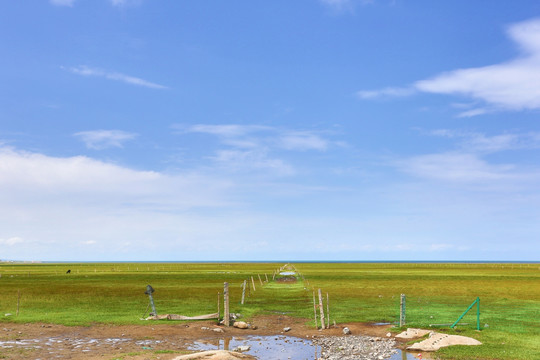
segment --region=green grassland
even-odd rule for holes
[[[442,359],[540,359],[540,264],[454,264],[348,263],[295,263],[295,268],[301,276],[297,283],[280,283],[272,281],[272,273],[284,264],[273,263],[98,263],[64,264],[20,264],[0,263],[0,322],[41,322],[71,325],[90,325],[96,323],[119,324],[150,324],[140,320],[148,306],[148,298],[144,293],[147,284],[151,284],[155,290],[154,297],[158,313],[168,313],[192,316],[216,312],[218,293],[222,293],[225,280],[230,285],[231,311],[241,313],[248,319],[260,314],[282,314],[302,318],[313,326],[313,291],[319,289],[330,297],[330,320],[339,323],[355,321],[398,323],[400,294],[406,294],[406,319],[408,327],[427,327],[434,324],[452,324],[476,298],[480,297],[481,331],[476,331],[476,306],[465,316],[455,330],[445,326],[435,326],[441,331],[474,337],[485,344],[477,347],[452,347],[438,351]],[[250,279],[254,276],[256,290],[250,289],[244,305],[240,304],[243,280]],[[265,281],[267,273],[270,281],[261,286],[258,275]],[[19,292],[19,316],[16,315]]]

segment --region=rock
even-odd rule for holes
[[[282,329],[284,330],[282,331],[287,332],[291,330],[291,328],[290,327],[286,327]]]
[[[392,335],[390,332],[386,334],[386,337],[391,337]]]
[[[249,355],[236,352],[233,352],[225,350],[214,350],[212,351],[205,351],[192,354],[179,356],[172,360],[236,360],[241,359],[252,360],[257,359]]]
[[[231,319],[234,320],[240,319],[242,316],[242,314],[238,313],[231,313],[230,316]]]
[[[432,331],[427,330],[411,328],[408,328],[407,331],[401,333],[395,336],[398,338],[404,339],[408,339],[419,338],[425,336],[425,335],[430,333]]]
[[[344,327],[346,328],[343,328],[343,334],[346,335],[350,335],[351,333],[350,329],[348,327]]]
[[[215,328],[211,330],[218,333],[224,333],[224,330],[220,328]]]
[[[319,359],[326,360],[346,360],[369,359],[379,360],[380,359],[387,359],[397,353],[395,339],[378,338],[378,339],[365,336],[348,335],[340,337],[321,337],[313,340],[314,344],[321,346],[321,355]]]
[[[238,321],[233,323],[233,327],[241,329],[246,329],[248,328],[248,324],[246,322],[240,321]]]
[[[247,345],[243,345],[245,346],[238,346],[238,347],[233,350],[237,352],[242,352],[249,351],[251,347]]]
[[[255,325],[251,325],[251,329],[253,330],[257,330],[258,328],[259,327]]]
[[[463,336],[455,335],[451,335],[439,333],[431,333],[429,338],[422,341],[414,344],[406,348],[411,350],[428,351],[436,351],[442,347],[457,345],[481,345],[482,343],[472,338]]]

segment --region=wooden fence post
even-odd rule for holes
[[[226,326],[230,326],[230,322],[229,305],[229,291],[228,282],[224,282],[224,325]]]
[[[218,292],[218,296],[217,309],[218,316],[217,321],[218,326],[220,322],[220,303],[221,301],[220,296],[220,292]]]
[[[324,309],[322,295],[321,289],[318,289],[319,307],[321,323],[321,329],[325,329],[325,322]]]
[[[263,283],[261,278],[259,274],[257,274],[260,282],[260,285],[263,286]]]
[[[268,279],[268,277],[266,273],[265,273],[266,282],[270,281]]]
[[[243,306],[245,297],[246,284],[246,280],[244,280],[242,288],[242,294],[241,303]]]
[[[317,317],[317,313],[316,309],[317,305],[316,304],[315,291],[313,291],[313,306],[314,312],[315,326],[317,330],[318,328]]]
[[[256,289],[255,284],[253,276],[251,276],[252,286],[253,286],[253,290],[255,293]]]
[[[327,314],[326,312],[327,320],[327,328],[330,328],[330,324],[329,307],[329,296],[328,291],[326,295],[327,299]]]
[[[405,326],[406,322],[405,310],[406,308],[406,298],[405,294],[401,294],[400,299],[400,318],[399,323],[400,327],[401,327]]]
[[[18,290],[17,306],[16,315],[17,316],[19,315],[19,311],[20,299],[20,290]]]

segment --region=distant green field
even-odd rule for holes
[[[148,306],[148,298],[144,293],[147,283],[155,288],[154,297],[158,313],[197,315],[217,312],[217,292],[223,292],[223,281],[230,284],[231,312],[238,312],[249,318],[259,314],[286,314],[304,319],[313,326],[313,290],[320,289],[330,297],[330,320],[338,323],[352,321],[397,323],[399,319],[399,294],[406,294],[406,319],[408,327],[453,323],[476,298],[480,296],[481,316],[481,332],[476,331],[476,307],[466,315],[454,331],[446,325],[438,327],[444,331],[475,337],[485,344],[478,347],[454,347],[440,350],[438,354],[445,359],[540,359],[540,264],[452,264],[348,263],[295,263],[296,270],[306,279],[292,284],[270,282],[261,287],[258,275],[264,280],[283,264],[271,263],[140,263],[16,264],[0,263],[0,322],[42,322],[72,325],[90,325],[94,323],[127,324],[149,324],[140,320]],[[244,306],[240,304],[242,282],[254,276],[256,291],[250,290]],[[19,316],[16,316],[17,299],[20,292]]]

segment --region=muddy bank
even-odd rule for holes
[[[240,338],[250,336],[289,336],[300,339],[310,340],[328,336],[343,336],[342,329],[345,326],[349,327],[354,335],[368,335],[384,337],[389,327],[355,323],[343,324],[337,327],[322,331],[305,326],[307,320],[288,317],[284,315],[274,316],[261,316],[250,321],[257,326],[257,330],[218,327],[214,321],[199,321],[190,323],[167,321],[146,322],[142,325],[95,325],[86,327],[76,326],[72,327],[48,324],[22,324],[0,323],[0,352],[6,359],[110,359],[121,358],[125,360],[157,359],[168,360],[195,350],[193,344],[200,341],[218,344],[226,338]],[[284,332],[285,327],[290,327],[290,331]]]

